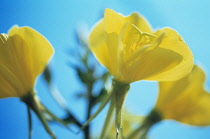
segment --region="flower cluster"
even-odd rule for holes
[[[82,64],[74,67],[80,80],[86,87],[86,94],[80,95],[88,100],[88,111],[86,123],[82,124],[70,111],[67,107],[58,102],[67,113],[67,117],[63,119],[58,118],[45,107],[39,100],[35,93],[34,88],[37,76],[44,71],[47,83],[51,88],[50,79],[50,72],[45,69],[54,51],[50,43],[39,33],[29,27],[13,27],[8,34],[0,34],[0,98],[18,97],[27,105],[28,109],[34,111],[51,137],[56,138],[48,124],[49,118],[60,123],[69,129],[68,123],[77,125],[84,133],[86,139],[90,138],[89,132],[90,129],[89,124],[101,111],[110,101],[109,108],[100,137],[101,139],[108,138],[114,138],[118,139],[123,138],[129,139],[142,138],[147,138],[147,133],[152,126],[159,121],[171,119],[187,124],[195,126],[206,126],[210,125],[210,94],[204,89],[205,77],[205,73],[199,66],[194,64],[193,54],[181,36],[174,30],[170,28],[164,28],[154,31],[150,26],[146,19],[137,13],[133,13],[128,16],[124,16],[110,9],[105,9],[104,16],[93,28],[89,35],[87,42],[83,42],[85,53],[84,55],[80,55],[79,60]],[[130,115],[127,112],[124,116],[123,109],[124,103],[132,82],[140,81],[142,80],[150,80],[159,82],[159,95],[156,104],[148,116],[143,117]],[[105,72],[96,76],[97,68],[91,66],[90,61],[90,50],[101,64],[106,67],[109,73]],[[96,82],[100,80],[104,86],[109,80],[110,75],[112,75],[112,88],[107,91],[103,85],[99,90],[98,95],[93,95],[93,87]],[[91,109],[100,102],[98,110],[91,116]],[[109,128],[111,122],[115,111],[114,124]],[[29,122],[29,131],[31,132],[30,126],[31,122]],[[110,134],[106,134],[108,130]],[[32,136],[30,132],[29,138]]]

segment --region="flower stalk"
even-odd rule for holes
[[[124,102],[129,89],[130,89],[130,84],[126,83],[123,83],[118,81],[114,79],[113,80],[112,82],[113,88],[112,92],[114,93],[115,103],[115,107],[116,113],[115,117],[116,133],[117,133],[116,136],[117,139],[122,135],[121,132],[122,128],[123,114],[123,110],[122,112]]]
[[[137,137],[141,139],[145,139],[147,135],[148,132],[153,125],[162,120],[162,116],[159,111],[158,111],[154,109],[153,109],[145,119],[141,125],[128,135],[129,136],[125,138],[128,139],[133,139]]]
[[[31,108],[27,107],[28,121],[28,133],[29,131],[28,135],[28,139],[31,139],[32,135],[32,119],[30,109]]]
[[[38,100],[35,95],[35,92],[33,91],[29,92],[31,93],[27,93],[27,95],[26,95],[22,97],[21,96],[21,101],[22,101],[32,110],[33,110],[38,117],[41,122],[43,125],[48,134],[50,135],[52,139],[56,139],[55,135],[54,134],[50,128],[47,122],[47,121],[41,111],[39,107],[40,106],[41,106],[40,102]]]

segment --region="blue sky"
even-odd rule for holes
[[[84,101],[75,99],[74,95],[81,87],[75,76],[75,72],[65,64],[71,59],[67,52],[71,49],[75,49],[76,45],[74,33],[75,29],[80,27],[85,24],[89,30],[102,16],[105,8],[110,8],[125,15],[128,15],[133,12],[139,12],[148,20],[154,29],[162,28],[168,26],[178,31],[193,52],[195,59],[195,63],[201,65],[207,73],[207,77],[206,88],[208,89],[210,85],[209,75],[210,67],[209,59],[210,55],[208,48],[210,47],[209,39],[210,41],[210,13],[209,15],[210,2],[207,0],[200,1],[196,0],[178,0],[174,1],[168,0],[149,0],[145,1],[135,0],[74,0],[63,0],[59,1],[53,0],[38,0],[34,1],[30,0],[26,1],[22,0],[1,0],[0,9],[0,33],[7,33],[10,28],[14,25],[25,26],[29,26],[35,29],[45,36],[51,43],[55,50],[55,54],[50,64],[53,69],[53,82],[68,100],[68,107],[82,120],[84,120],[83,114],[85,113]],[[27,120],[26,107],[16,98],[0,99],[0,138],[11,139],[22,139],[27,137]],[[193,127],[184,125],[174,121],[166,121],[156,124],[150,131],[148,136],[152,139],[187,139],[210,138],[210,127]],[[147,114],[154,105],[156,100],[158,88],[156,82],[150,82],[142,81],[133,83],[126,102],[126,106],[132,113],[143,115]],[[45,105],[59,116],[63,116],[63,113],[49,95],[48,89],[46,88],[41,75],[38,80],[36,86],[37,93]],[[59,139],[75,138],[82,139],[82,134],[76,136],[61,127],[53,124],[52,127]],[[38,119],[33,114],[34,132],[33,139],[43,138],[50,139],[43,129]],[[101,120],[105,118],[106,111],[103,111],[93,122],[93,126],[102,126]],[[96,134],[100,132],[99,128],[93,128],[92,132]]]

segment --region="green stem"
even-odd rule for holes
[[[141,134],[142,134],[143,131],[144,133],[145,128],[147,128],[145,124],[143,124],[136,129],[129,135],[128,136],[126,139],[133,139],[137,137],[137,135]],[[142,135],[140,135],[140,136],[141,136]],[[140,139],[141,139],[141,138],[140,137]]]
[[[43,125],[48,134],[54,139],[56,139],[55,135],[54,134],[51,130],[49,126],[48,125],[47,121],[46,120],[41,112],[41,110],[39,108],[39,103],[37,99],[35,97],[35,92],[31,92],[29,93],[25,96],[22,97],[21,100],[22,101],[31,109],[33,110],[38,117],[41,122]]]
[[[115,119],[117,135],[116,136],[117,139],[121,136],[122,121],[122,117],[123,113],[122,114],[122,109],[125,99],[125,98],[130,87],[131,86],[127,83],[123,83],[118,81],[114,79],[113,79],[112,83],[112,87],[111,91],[106,99],[102,103],[99,107],[97,111],[90,117],[80,129],[81,130],[82,130],[97,116],[110,100],[110,99],[114,97],[111,97],[114,95],[116,115]]]
[[[102,103],[99,107],[97,111],[84,123],[80,129],[80,131],[84,129],[93,119],[97,116],[106,105],[110,100],[113,95],[112,91],[108,96]]]
[[[63,96],[59,91],[60,90],[58,90],[51,85],[51,83],[47,82],[48,84],[49,90],[50,88],[50,93],[53,98],[55,101],[67,114],[68,115],[67,118],[63,119],[63,120],[66,124],[70,122],[74,123],[76,125],[79,127],[81,126],[81,124],[77,119],[67,107],[67,104]]]
[[[132,139],[136,137],[136,136],[140,134],[140,139],[142,139],[146,138],[148,132],[153,125],[162,120],[162,115],[157,111],[159,110],[153,109],[145,119],[141,125],[129,135],[128,136],[126,139]]]
[[[116,131],[117,135],[116,133],[116,139],[117,139],[122,136],[121,130],[122,130],[123,113],[123,107],[126,96],[130,88],[130,84],[126,83],[123,83],[116,80],[114,78],[112,82],[113,87],[113,91],[115,100],[115,105],[116,115],[115,119]]]
[[[27,107],[28,121],[28,130],[29,128],[28,132],[29,131],[28,135],[28,139],[31,139],[32,135],[32,119],[30,109],[27,105]]]
[[[91,115],[91,111],[93,106],[93,98],[94,100],[93,93],[92,95],[94,81],[90,80],[92,81],[90,81],[86,84],[87,86],[86,85],[87,89],[87,104],[88,102],[87,109],[86,120],[87,120],[89,119]],[[85,139],[90,139],[90,130],[91,126],[89,125],[87,125],[85,129],[84,127],[84,131]],[[86,67],[87,68],[89,73],[92,73],[91,68],[90,70],[87,64],[88,63],[84,63]],[[87,54],[87,58],[88,56],[90,54]],[[88,59],[86,58],[85,58],[86,60]]]
[[[52,113],[50,110],[41,103],[41,105],[43,108],[44,109],[43,112],[47,114],[55,121],[56,121],[64,126],[70,131],[76,134],[76,132],[71,129],[66,122],[65,122]]]
[[[100,139],[104,139],[106,134],[107,128],[108,127],[113,114],[113,112],[115,105],[115,101],[112,97],[109,109],[106,117],[102,131],[100,137]]]
[[[86,119],[88,120],[90,118],[92,107],[93,106],[92,103],[93,102],[92,99],[92,91],[91,90],[93,89],[87,89],[89,90],[88,93],[88,100],[87,104],[88,102],[87,112]],[[89,139],[90,137],[90,125],[87,125],[84,129],[84,131],[85,139]]]
[[[146,139],[147,137],[147,135],[149,131],[152,126],[153,125],[151,125],[147,127],[142,134],[141,133],[140,139]]]

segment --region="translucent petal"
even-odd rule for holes
[[[9,35],[4,34],[0,34],[0,64],[5,66],[9,70],[13,73],[18,74],[19,70],[18,72],[19,69],[17,69],[18,63],[18,59],[17,61],[15,50],[13,46],[13,42],[11,40],[8,36]]]
[[[136,81],[154,77],[173,68],[181,62],[183,58],[181,55],[173,51],[166,49],[156,47],[158,48],[152,49],[154,50],[147,51],[140,53],[140,56],[132,61],[131,65],[133,65],[133,67],[131,66],[128,78],[130,78],[130,80]],[[153,78],[153,80],[158,80],[158,78]],[[174,74],[176,74],[175,72]]]
[[[198,66],[194,66],[194,67],[191,73],[186,77],[177,81],[164,82],[160,82],[160,90],[158,100],[156,104],[156,109],[158,109],[162,114],[164,119],[173,119],[183,123],[200,126],[210,125],[210,113],[209,109],[210,105],[210,94],[207,93],[204,89],[204,83],[205,77],[204,73]]]
[[[2,65],[0,65],[0,85],[1,83],[0,90],[0,98],[13,97],[19,97],[19,95],[18,91],[23,91],[23,89],[20,83],[16,78],[7,68]]]
[[[210,96],[207,92],[203,91],[201,91],[199,92],[203,94],[201,94],[197,96],[196,95],[197,99],[193,99],[188,102],[188,101],[181,101],[183,102],[179,105],[183,105],[182,109],[177,111],[177,114],[175,114],[173,119],[174,119],[180,122],[192,125],[201,126],[206,126],[210,125],[210,113],[209,109],[210,105]],[[191,102],[192,101],[194,102]]]
[[[34,85],[35,79],[34,74],[33,76],[32,65],[34,63],[30,62],[32,61],[31,59],[30,46],[26,44],[26,43],[23,39],[23,38],[18,35],[10,36],[8,40],[12,42],[11,49],[13,49],[13,55],[15,58],[14,64],[16,65],[14,69],[11,70],[13,71],[12,72],[16,77],[21,82],[25,89],[25,91],[20,93],[23,95],[32,89]],[[16,70],[17,71],[14,71],[12,70]]]
[[[12,90],[11,88],[15,89],[16,94],[8,92],[6,88],[1,88],[1,90],[5,90],[2,92],[7,92],[9,97],[12,94],[16,97],[18,96],[20,97],[27,93],[33,89],[36,78],[44,69],[49,60],[52,55],[53,51],[53,49],[50,44],[44,37],[34,30],[28,27],[23,27],[19,28],[16,26],[10,30],[9,35],[3,34],[0,35],[0,57],[1,73],[1,79],[3,83],[7,86],[10,91]],[[5,79],[7,79],[8,77],[9,81]],[[14,80],[16,81],[12,81],[12,78]],[[4,95],[5,97],[8,95]]]
[[[119,35],[120,32],[125,23],[126,23],[124,17],[120,14],[119,14],[114,11],[110,9],[105,9],[104,17],[105,27],[105,31],[108,33],[113,33],[113,32]]]
[[[126,61],[130,59],[131,60],[133,60],[133,57],[139,57],[140,55],[139,50],[141,51],[142,48],[146,46],[150,46],[152,41],[156,39],[157,37],[155,35],[147,33],[147,35],[145,35],[145,32],[143,32],[137,28],[134,24],[130,24],[129,22],[127,23],[126,23],[121,32],[119,36],[119,40],[122,41],[123,45],[123,49],[124,57],[122,58],[126,58],[124,60]]]
[[[154,33],[152,30],[152,29],[148,21],[142,16],[137,13],[132,13],[131,15],[126,17],[126,21],[130,23],[131,24],[133,24],[137,27],[143,32],[152,33],[150,34]]]
[[[119,58],[120,54],[120,50],[119,50],[121,46],[118,42],[118,35],[115,33],[109,33],[111,34],[107,34],[106,41],[108,49],[110,60],[110,66],[109,70],[111,74],[117,78],[122,75],[121,74],[119,67],[120,67],[119,64],[120,64],[119,62],[120,56]]]
[[[177,63],[177,65],[170,68],[171,69],[166,70],[163,72],[145,78],[145,80],[167,81],[170,81],[179,79],[185,76],[190,73],[194,64],[193,54],[189,48],[182,39],[180,35],[175,31],[169,28],[165,28],[165,29],[160,30],[154,35],[158,36],[164,33],[165,33],[165,35],[162,40],[162,42],[157,46],[160,48],[168,49],[168,50],[172,51],[182,57],[182,61]],[[171,57],[167,54],[162,54],[166,56],[165,59],[169,58]],[[157,62],[161,65],[163,62],[161,61]]]
[[[96,25],[91,32],[89,36],[89,41],[88,39],[89,45],[89,46],[91,50],[96,57],[98,61],[108,69],[110,68],[110,59],[108,49],[106,42],[106,33],[104,29],[104,20],[100,20]]]
[[[20,46],[16,43],[15,43],[14,44],[17,49],[18,46],[19,50],[18,52],[17,50],[17,55],[21,55],[22,53],[22,51],[20,51],[20,47],[28,47],[28,57],[26,57],[24,58],[30,60],[25,62],[32,62],[30,63],[31,67],[31,74],[33,75],[33,79],[35,79],[44,69],[51,57],[54,51],[51,45],[41,34],[29,27],[25,27],[17,28],[19,27],[15,27],[10,30],[9,35],[13,39],[14,43],[16,39],[17,39],[17,36],[19,36],[23,39],[27,46]]]
[[[23,63],[21,59],[19,59],[16,52],[17,52],[15,47],[14,47],[12,39],[5,34],[0,34],[0,64],[4,66],[3,67],[13,74],[19,81],[21,85],[22,86],[26,89],[25,90],[29,91],[29,88],[31,89],[32,85],[29,86],[29,84],[32,84],[31,81],[31,79],[26,81],[24,77],[24,75],[28,75],[25,77],[29,78],[32,77],[28,74],[28,68],[25,67],[22,63]],[[14,43],[18,43],[21,46],[25,45],[24,44],[23,40],[19,37],[18,41]],[[20,55],[21,57],[24,56],[25,52],[25,49],[19,49],[19,51],[22,51],[22,55]],[[16,91],[19,93],[24,93],[19,90]]]
[[[129,23],[127,23],[126,26],[123,27],[122,40],[122,41],[124,45],[124,49],[125,53],[127,56],[128,57],[134,52],[137,46],[141,36],[137,29],[131,24]]]

